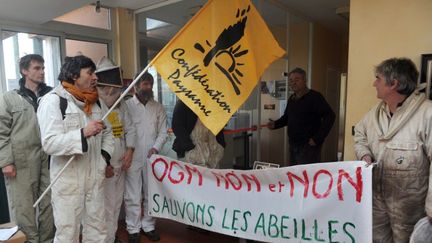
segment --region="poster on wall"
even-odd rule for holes
[[[432,99],[431,92],[432,87],[431,82],[432,84],[432,54],[422,54],[421,59],[420,81],[420,84],[425,83],[426,83],[426,96],[430,99]]]

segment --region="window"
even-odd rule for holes
[[[153,76],[154,80],[153,90],[154,94],[154,99],[159,102],[163,105],[167,114],[167,118],[168,126],[171,127],[172,122],[173,112],[177,99],[176,95],[170,90],[166,82],[162,80],[162,79],[154,67],[149,67],[148,72]]]
[[[10,31],[2,31],[3,48],[6,82],[6,90],[12,90],[19,87],[18,81],[21,77],[19,70],[19,66],[18,62],[21,57],[28,54],[38,54],[44,57],[45,63],[45,82],[50,86],[55,86],[58,82],[57,78],[59,73],[61,64],[60,59],[60,38],[58,37]]]
[[[108,44],[106,43],[91,42],[89,41],[76,40],[66,39],[66,56],[69,56],[84,55],[92,59],[95,64],[97,64],[100,59],[104,56],[109,57],[108,52]]]
[[[149,31],[156,29],[165,27],[170,25],[169,23],[162,21],[150,18],[146,18],[146,30]]]

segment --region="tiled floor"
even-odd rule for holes
[[[169,220],[165,219],[157,219],[156,230],[160,235],[161,238],[160,243],[238,243],[240,239],[229,236],[221,234],[210,232],[198,232],[187,228],[187,225],[181,224],[174,221]],[[125,243],[127,243],[127,233],[125,223],[121,220],[117,233],[118,237]],[[141,235],[141,242],[153,242],[148,240],[144,235]]]

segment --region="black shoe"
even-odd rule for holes
[[[128,237],[129,243],[140,243],[140,234],[138,233],[134,233],[132,234],[128,234]]]
[[[151,241],[159,241],[160,239],[160,237],[158,233],[154,230],[151,231],[147,232],[145,232],[143,231],[144,236],[148,237],[146,238],[149,239]]]

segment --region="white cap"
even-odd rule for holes
[[[99,61],[96,66],[96,70],[95,73],[97,73],[110,70],[112,69],[119,68],[119,66],[116,66],[113,62],[113,61],[108,58],[104,56],[99,60]]]
[[[123,85],[123,80],[121,71],[119,66],[115,66],[113,62],[108,58],[104,56],[99,61],[96,67],[96,71],[95,72],[98,77],[98,85],[104,85],[116,87],[122,87]]]

